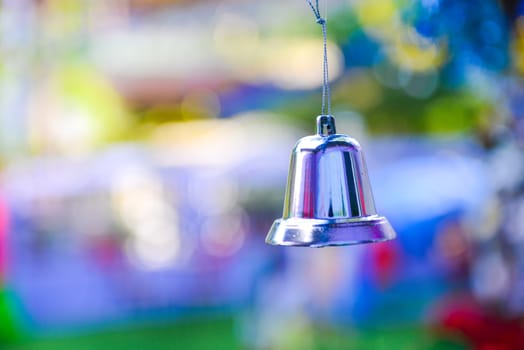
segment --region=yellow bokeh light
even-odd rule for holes
[[[394,43],[388,48],[388,53],[392,61],[401,67],[411,71],[420,72],[436,68],[442,65],[444,61],[446,52],[445,45],[441,44],[440,45],[427,41],[410,29],[409,32],[408,38],[405,36],[397,37]]]
[[[524,73],[524,16],[521,16],[516,20],[514,42],[513,40],[512,47],[513,59],[515,67],[520,74]]]
[[[360,1],[356,4],[354,6],[357,16],[361,24],[365,26],[380,26],[394,21],[397,14],[397,8],[392,0],[372,0],[368,1]]]

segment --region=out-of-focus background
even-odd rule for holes
[[[487,0],[322,0],[322,13],[328,18],[328,44],[334,111],[340,132],[356,137],[364,147],[379,214],[387,216],[399,234],[396,240],[382,244],[320,249],[267,247],[263,240],[273,220],[281,214],[290,151],[298,138],[313,133],[315,117],[320,111],[322,48],[321,30],[304,0],[249,0],[3,0],[0,11],[0,343],[1,349],[296,349],[305,350],[328,349],[524,349],[524,45],[524,2]]]

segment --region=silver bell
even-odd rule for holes
[[[336,134],[334,116],[322,115],[317,118],[317,135],[304,137],[298,141],[292,152],[282,219],[275,220],[266,238],[266,243],[277,245],[319,247],[357,244],[383,241],[395,238],[395,232],[386,218],[378,215],[376,211],[366,166],[359,142],[344,134]]]

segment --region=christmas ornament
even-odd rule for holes
[[[313,5],[310,0],[306,0],[313,11],[317,21],[322,27],[324,46],[322,104],[322,114],[317,117],[317,134],[300,139],[292,152],[282,219],[275,220],[266,238],[266,243],[277,245],[316,247],[348,245],[383,241],[392,239],[397,235],[386,218],[377,214],[364,158],[359,143],[354,139],[346,135],[336,133],[335,119],[331,114],[330,94],[328,76],[326,21],[320,14],[318,0]]]

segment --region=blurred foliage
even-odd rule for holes
[[[436,134],[460,132],[464,133],[472,132],[483,114],[490,109],[490,105],[466,92],[460,92],[442,91],[435,94],[432,103],[411,97],[399,91],[393,90],[385,94],[383,103],[369,111],[366,118],[370,132],[380,134],[401,133],[405,134],[414,133],[421,133]]]
[[[54,350],[71,349],[80,350],[103,349],[122,350],[131,348],[152,350],[163,349],[205,350],[209,349],[220,350],[229,350],[245,348],[239,341],[235,333],[236,329],[236,324],[233,319],[214,319],[201,320],[195,321],[189,320],[181,321],[170,324],[160,324],[138,327],[127,327],[123,329],[106,330],[82,335],[41,338],[19,342],[2,348],[6,350]],[[392,349],[415,350],[421,349],[430,350],[457,350],[468,349],[465,342],[453,335],[441,334],[417,327],[385,330],[353,330],[341,328],[321,327],[307,328],[308,332],[290,332],[280,341],[272,346],[272,350],[388,350]]]
[[[21,322],[17,319],[16,315],[17,315],[16,309],[13,305],[13,295],[6,289],[0,289],[0,343],[4,343],[13,341],[21,338],[22,334],[20,327]]]
[[[217,320],[182,321],[174,324],[161,324],[145,326],[129,326],[122,329],[115,329],[81,335],[46,338],[41,338],[33,340],[28,340],[2,348],[6,350],[77,350],[110,349],[114,350],[141,349],[156,350],[167,349],[207,350],[211,348],[218,350],[231,350],[240,348],[235,339],[233,322],[229,319]]]

